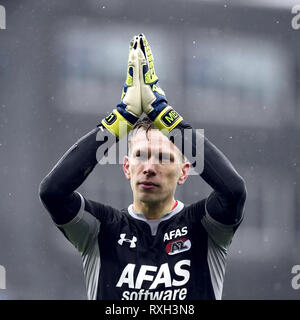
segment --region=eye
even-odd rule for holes
[[[137,150],[135,153],[135,158],[139,159],[140,160],[147,160],[148,156],[147,152],[144,152],[140,150]]]
[[[140,157],[140,150],[137,150],[135,154],[135,157]]]
[[[172,154],[164,153],[159,153],[159,162],[162,163],[167,163],[174,162],[174,156]]]

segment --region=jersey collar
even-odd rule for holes
[[[173,216],[175,215],[183,209],[184,205],[181,201],[177,200],[178,203],[177,204],[175,208],[169,212],[165,214],[164,214],[162,218],[153,220],[149,220],[145,217],[143,213],[136,212],[133,208],[133,204],[130,204],[128,208],[128,211],[129,213],[133,218],[147,222],[156,221],[164,221],[169,219]]]

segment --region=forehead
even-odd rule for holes
[[[164,143],[169,142],[168,138],[161,133],[158,129],[151,129],[147,131],[141,128],[134,133],[134,134],[132,138],[132,142],[137,143],[147,143],[162,142]]]
[[[180,150],[163,134],[157,129],[152,129],[148,130],[147,135],[145,130],[143,129],[138,129],[134,134],[131,139],[131,145],[130,147],[132,151],[139,149],[147,149],[151,148],[151,150],[164,151],[172,152],[173,153],[175,152],[181,154]]]

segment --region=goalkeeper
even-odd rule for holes
[[[164,91],[158,86],[158,78],[155,72],[152,53],[146,38],[142,34],[134,37],[130,44],[127,74],[120,103],[99,125],[75,143],[42,181],[39,190],[40,198],[56,225],[81,254],[88,299],[111,300],[184,300],[221,299],[225,270],[227,252],[235,232],[242,220],[246,193],[245,182],[222,152],[213,145],[207,138],[201,137],[197,131],[193,130],[193,139],[186,139],[185,132],[193,128],[168,104]],[[130,182],[133,195],[132,203],[126,208],[119,210],[103,203],[93,201],[76,191],[92,171],[106,150],[126,137],[128,131],[128,155],[124,157],[123,168],[125,176]],[[183,135],[184,151],[189,148],[198,153],[196,139],[202,139],[204,146],[204,166],[199,175],[213,190],[208,197],[189,205],[173,198],[177,185],[183,185],[190,173],[192,160],[182,156],[182,151],[170,137],[176,130]],[[139,119],[143,112],[148,116]]]

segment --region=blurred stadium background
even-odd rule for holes
[[[0,0],[0,4],[6,7],[7,30],[0,30],[0,262],[7,269],[6,290],[0,290],[0,299],[86,299],[86,295],[80,256],[55,227],[38,198],[38,187],[40,182],[66,150],[81,136],[92,129],[118,103],[125,76],[129,41],[134,34],[145,33],[153,49],[156,68],[170,103],[196,128],[204,128],[206,136],[227,155],[247,182],[248,192],[244,221],[237,233],[230,248],[223,294],[223,299],[300,299],[300,290],[294,290],[291,285],[291,267],[300,263],[300,181],[299,177],[300,155],[300,32],[291,27],[291,9],[297,1],[264,0],[258,1],[218,1],[174,0],[152,1],[46,0],[8,1]],[[118,208],[127,207],[131,199],[131,191],[119,165],[111,165],[104,169],[98,166],[80,189],[88,198],[101,201]],[[192,176],[183,188],[178,189],[177,198],[189,204],[209,194],[210,190],[199,178]]]

